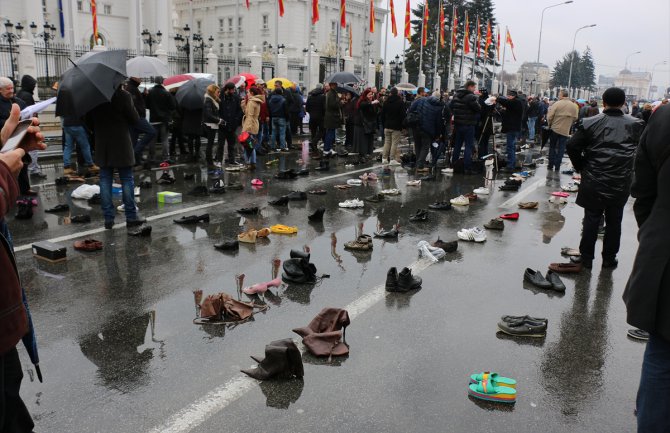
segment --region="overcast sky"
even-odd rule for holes
[[[623,68],[628,54],[638,51],[643,53],[630,56],[629,69],[636,71],[651,71],[654,64],[665,61],[670,65],[670,0],[574,0],[573,3],[549,9],[545,12],[541,52],[541,61],[553,68],[556,60],[571,50],[575,29],[586,25],[597,24],[596,27],[582,30],[577,34],[576,49],[581,52],[587,45],[591,47],[596,65],[596,74],[614,75]],[[508,26],[515,45],[517,63],[508,55],[506,69],[513,72],[523,61],[536,61],[541,12],[544,7],[561,2],[559,0],[494,0],[496,17],[502,28]],[[394,0],[399,35],[395,39],[390,33],[389,46],[389,59],[402,51],[402,34],[404,27],[405,0]],[[654,83],[670,88],[670,66],[658,65],[655,70]],[[410,0],[412,8],[424,0]]]

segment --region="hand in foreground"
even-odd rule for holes
[[[18,176],[18,175],[24,164],[23,165],[22,159],[25,154],[25,152],[22,148],[18,148],[11,151],[4,153],[0,153],[0,161],[4,162],[8,167],[14,177]]]
[[[46,145],[43,141],[44,137],[39,128],[39,120],[36,118],[32,118],[32,126],[28,127],[28,132],[22,141],[20,146],[26,153],[34,150],[42,150],[46,149]],[[18,104],[12,104],[10,115],[0,132],[0,149],[15,130],[20,120],[20,110]]]

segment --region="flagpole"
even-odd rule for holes
[[[275,56],[275,60],[274,71],[273,75],[276,77],[278,76],[279,46],[278,40],[279,34],[279,1],[277,0],[275,2],[275,51],[276,49]]]
[[[402,58],[403,58],[401,74],[403,74],[404,76],[405,70],[405,59],[404,57],[406,49],[406,45],[407,39],[404,34],[404,28],[403,31],[403,45]],[[398,82],[401,82],[402,80],[402,75],[398,80]]]
[[[503,51],[503,57],[501,71],[501,83],[500,87],[504,90],[504,83],[505,63],[506,56],[507,36],[508,29],[506,25],[505,39]],[[499,92],[500,94],[500,90],[499,88]]]
[[[195,53],[193,49],[194,45],[189,43],[191,52],[189,58],[189,72],[194,72],[194,61]],[[194,34],[196,30],[193,26],[193,3],[191,0],[189,3],[190,21],[189,25],[191,29],[192,34]],[[141,38],[138,32],[138,45]],[[138,6],[139,7],[140,0],[137,0]],[[138,22],[139,20],[139,14],[138,12]],[[138,51],[139,53],[139,48]]]
[[[336,72],[340,72],[340,36],[341,20],[340,23],[337,23],[336,30]],[[341,5],[340,7],[340,17],[341,15]],[[352,56],[351,52],[348,56]]]
[[[363,43],[362,68],[362,73],[368,83],[368,86],[372,87],[375,84],[370,85],[370,77],[368,76],[369,68],[369,59],[370,55],[368,42],[367,38],[369,30],[364,31]],[[369,25],[369,0],[366,9],[365,15],[364,28]]]
[[[425,17],[428,0],[424,0],[424,8],[422,18],[422,22],[420,40],[420,49],[419,70],[419,74],[417,78],[417,85],[420,77],[423,72],[423,49],[424,35]]]
[[[235,24],[238,28],[235,32],[235,42],[234,40],[235,48],[235,63],[234,68],[235,74],[239,74],[239,56],[240,52],[239,47],[239,34],[242,29],[239,28],[239,24],[240,17],[239,12],[239,0],[236,0],[235,15],[236,16],[235,20],[236,20]],[[204,41],[204,35],[203,38]],[[203,72],[205,71],[200,71]]]
[[[452,70],[452,59],[454,47],[454,25],[453,27],[455,12],[455,8],[452,8],[451,26],[450,47],[449,55],[448,72],[447,82],[448,84],[453,71]],[[448,89],[446,90],[450,90],[452,89]]]
[[[387,57],[388,37],[389,39],[388,33],[390,17],[390,0],[387,1],[388,11],[386,19],[386,34],[384,50],[384,63],[386,66],[387,62]]]
[[[67,28],[69,47],[70,58],[73,60],[76,58],[75,47],[74,24],[72,1],[68,0],[64,3],[67,5],[67,14],[68,24]],[[94,41],[94,45],[96,45],[98,41]]]
[[[438,50],[440,41],[440,18],[442,14],[441,12],[442,8],[442,1],[439,2],[440,11],[438,11],[438,17],[436,25],[435,53],[433,71],[433,87],[434,87],[433,91],[439,90],[441,83],[437,83],[437,87],[436,84],[435,79],[437,75],[438,54]]]

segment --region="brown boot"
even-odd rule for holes
[[[65,167],[63,171],[63,175],[66,176],[76,176],[77,174],[75,170],[69,167]]]
[[[87,168],[90,173],[99,173],[100,169],[97,165],[93,164]]]

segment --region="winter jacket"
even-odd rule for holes
[[[242,130],[250,133],[256,135],[259,131],[259,119],[261,108],[263,101],[262,97],[258,95],[252,95],[248,100],[245,109],[245,114],[243,120],[242,126]]]
[[[30,106],[36,104],[33,96],[35,87],[37,82],[36,79],[29,75],[23,75],[21,82],[21,89],[17,92],[16,97],[22,100],[26,103],[26,106]]]
[[[382,122],[385,129],[398,130],[402,130],[404,121],[406,116],[405,104],[399,95],[391,95],[386,100],[381,111]]]
[[[377,128],[377,107],[369,101],[361,101],[357,111],[354,118],[354,125],[362,127],[365,134],[374,134]]]
[[[315,89],[311,92],[310,92],[307,99],[305,108],[310,117],[310,121],[318,123],[323,122],[325,114],[325,94],[323,89]]]
[[[499,104],[506,109],[501,114],[502,120],[502,126],[501,130],[503,133],[512,132],[520,132],[523,115],[523,107],[522,102],[515,98],[511,99],[506,99],[502,98],[497,100],[498,105]]]
[[[336,129],[340,127],[343,122],[341,109],[339,97],[336,91],[331,89],[326,93],[325,98],[325,106],[324,129]]]
[[[429,136],[433,140],[444,134],[443,111],[445,103],[437,98],[430,96],[432,97],[422,98],[418,104],[417,109],[419,116],[419,123],[418,125],[421,132]]]
[[[182,133],[185,135],[194,135],[199,136],[203,134],[202,119],[202,114],[203,110],[201,109],[192,110],[182,109],[182,119],[181,123]]]
[[[234,131],[237,127],[241,125],[243,114],[241,106],[241,99],[235,94],[228,94],[222,93],[219,104],[219,117],[225,121],[225,126],[221,127],[230,131]]]
[[[132,147],[129,131],[130,126],[140,120],[132,102],[132,98],[128,92],[119,87],[114,94],[110,102],[99,105],[89,112],[86,117],[90,129],[94,131],[96,148],[95,155],[95,163],[99,166],[105,168],[131,167],[135,164],[133,145]]]
[[[304,105],[304,101],[301,92],[297,89],[291,89],[289,95],[291,99],[289,106],[289,110],[291,114],[299,114],[305,112],[303,111]]]
[[[454,116],[454,122],[455,126],[472,126],[476,125],[480,117],[481,108],[478,102],[477,96],[471,91],[464,88],[460,88],[456,92],[453,99],[450,104],[451,106],[451,110]]]
[[[146,118],[146,104],[143,96],[139,90],[139,83],[131,79],[127,81],[126,86],[126,91],[131,95],[133,102],[135,108],[140,118]]]
[[[218,129],[220,119],[218,113],[219,109],[219,105],[210,95],[206,94],[205,96],[203,109],[202,112],[202,123],[206,124],[210,128],[214,129]]]
[[[150,111],[150,122],[158,122],[167,123],[171,119],[172,113],[176,108],[175,101],[167,90],[161,85],[154,85],[148,93],[146,102],[147,107]]]
[[[670,343],[670,316],[667,312],[670,308],[670,250],[667,246],[670,242],[670,232],[667,228],[667,223],[670,219],[670,158],[663,160],[668,154],[667,139],[670,135],[670,106],[661,106],[651,117],[640,142],[635,160],[635,179],[632,186],[632,194],[636,199],[634,206],[635,215],[639,227],[638,238],[639,244],[632,271],[623,295],[623,299],[627,308],[627,322],[636,327],[659,336]]]
[[[634,158],[640,136],[644,127],[644,122],[625,114],[618,108],[611,108],[598,115],[580,121],[576,131],[567,143],[567,152],[576,171],[580,172],[582,177],[576,202],[579,206],[589,209],[602,209],[615,206],[624,206],[630,193]]]
[[[18,104],[21,110],[26,107],[26,103],[22,99],[15,97],[8,99],[3,98],[5,97],[0,96],[0,128],[1,130],[4,124],[9,117],[11,111],[11,107],[14,103]]]
[[[28,333],[28,319],[26,309],[22,300],[22,291],[18,271],[11,246],[7,238],[0,232],[0,357],[15,347],[22,337]],[[19,195],[19,189],[17,181],[4,162],[0,162],[0,222],[4,223],[4,218]]]
[[[539,103],[537,100],[533,100],[529,105],[527,113],[527,117],[530,118],[537,117],[541,114],[540,111]]]
[[[550,129],[556,133],[563,136],[569,136],[572,125],[578,119],[578,106],[569,99],[565,98],[554,103],[549,109],[547,118]]]
[[[267,102],[269,112],[271,118],[281,118],[288,119],[288,109],[286,99],[282,93],[273,93]]]

